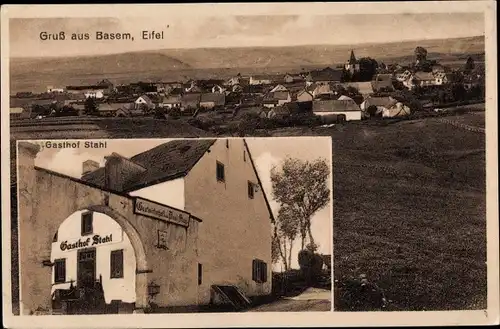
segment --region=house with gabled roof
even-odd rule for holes
[[[154,108],[155,106],[150,96],[146,95],[142,95],[137,98],[134,103],[138,106],[143,105],[150,109]]]
[[[311,91],[307,89],[302,89],[304,90],[299,91],[296,96],[296,101],[299,102],[308,102],[312,101],[314,97],[312,91]]]
[[[263,104],[264,106],[269,108],[278,106],[291,102],[291,94],[287,91],[277,91],[275,92],[271,92],[266,95],[263,100]]]
[[[361,120],[362,116],[362,112],[360,108],[354,101],[350,100],[321,100],[317,101],[313,101],[312,108],[314,114],[320,116],[327,116],[332,115],[343,116],[345,120],[343,121]]]
[[[417,85],[422,87],[429,86],[433,85],[435,81],[435,78],[432,72],[415,72],[413,75],[412,82],[412,86],[413,86]]]
[[[224,286],[232,286],[248,298],[271,294],[271,245],[273,214],[249,149],[245,139],[185,139],[170,141],[128,158],[115,153],[106,158],[105,167],[96,166],[81,177],[84,182],[142,200],[148,200],[147,206],[152,216],[168,206],[174,211],[188,214],[200,220],[195,231],[171,228],[173,236],[168,239],[164,250],[158,250],[167,261],[154,263],[151,277],[164,293],[157,296],[155,302],[162,307],[210,304],[224,296]],[[193,235],[192,244],[179,249],[176,240],[184,241],[187,233]],[[182,251],[194,248],[198,252],[190,253]],[[153,244],[153,240],[144,242]]]
[[[304,80],[304,78],[299,74],[294,74],[286,73],[283,78],[283,82],[286,83],[290,83],[303,82]]]
[[[170,96],[164,97],[160,104],[159,103],[160,107],[167,108],[180,108],[182,103],[180,95],[173,95],[175,96]]]
[[[181,107],[183,110],[196,108],[199,106],[201,97],[201,93],[187,93],[181,96]]]
[[[281,91],[287,92],[289,90],[286,87],[281,84],[279,84],[277,85],[270,90],[270,92],[274,92]]]
[[[391,74],[376,74],[371,82],[371,87],[373,92],[385,91],[387,92],[394,91],[394,88],[392,80],[393,80],[393,75]]]
[[[94,141],[108,150],[107,156],[91,153],[92,158],[81,162],[81,174],[69,175],[35,165],[41,145],[20,141],[17,151],[19,171],[15,178],[20,188],[32,183],[25,199],[18,205],[19,227],[24,239],[19,245],[20,270],[18,291],[23,301],[21,315],[32,314],[37,308],[66,314],[68,304],[84,305],[86,313],[102,313],[103,309],[131,304],[130,313],[144,312],[152,303],[166,311],[178,308],[196,310],[201,306],[225,302],[239,310],[250,305],[249,299],[270,295],[272,291],[272,227],[274,216],[248,145],[245,139],[178,139],[158,143],[132,156],[124,156],[106,141]],[[43,298],[32,295],[33,287],[40,287]],[[51,145],[60,148],[73,142],[62,141]],[[38,259],[39,263],[30,267],[29,259]],[[42,202],[46,199],[58,202]]]
[[[199,106],[203,108],[211,109],[214,108],[218,107],[222,107],[225,105],[225,101],[226,95],[223,93],[205,93],[201,94]]]
[[[306,78],[306,83],[307,85],[316,84],[328,84],[333,82],[337,82],[337,83],[341,81],[342,74],[342,70],[335,70],[329,67],[326,68],[321,70],[316,70],[309,72],[309,73]]]
[[[258,74],[250,76],[249,84],[252,85],[267,85],[271,84],[276,80],[276,76],[264,74]]]
[[[380,114],[384,109],[389,109],[395,105],[396,105],[398,101],[394,98],[390,96],[380,97],[376,97],[372,96],[367,98],[361,103],[360,107],[362,111],[366,112],[370,106],[375,106]]]

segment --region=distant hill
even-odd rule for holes
[[[413,52],[416,46],[426,47],[430,58],[436,58],[445,61],[464,61],[468,55],[484,55],[484,36],[477,37],[433,40],[407,41],[398,43],[343,45],[319,45],[280,47],[167,49],[163,50],[135,52],[100,56],[65,57],[57,58],[11,58],[11,92],[26,91],[44,91],[47,85],[64,86],[69,84],[90,83],[105,77],[120,83],[135,80],[161,79],[166,80],[188,77],[193,78],[207,75],[212,77],[229,75],[235,72],[255,72],[263,69],[267,72],[282,72],[318,66],[334,65],[346,61],[352,48],[358,58],[368,56],[387,63],[413,60]]]

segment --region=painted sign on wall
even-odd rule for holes
[[[101,235],[97,234],[90,237],[84,238],[80,238],[77,240],[66,240],[61,242],[60,247],[60,251],[66,251],[98,246],[106,244],[110,244],[120,242],[122,239],[122,237],[111,234],[107,235]]]
[[[134,213],[151,217],[183,226],[189,226],[189,220],[190,216],[188,213],[160,204],[147,200],[140,198],[135,198]]]

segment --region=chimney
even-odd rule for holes
[[[91,160],[87,160],[83,162],[82,167],[82,176],[83,176],[98,169],[100,167],[98,162]]]
[[[105,157],[106,161],[105,166],[105,187],[109,189],[121,192],[127,187],[126,184],[135,181],[133,180],[142,174],[147,170],[145,168],[122,156],[116,153],[112,153],[111,155]]]

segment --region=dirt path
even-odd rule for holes
[[[330,290],[310,288],[297,296],[291,297],[285,297],[272,303],[261,305],[249,310],[251,312],[286,312],[315,311],[331,311],[331,303],[332,293]]]

